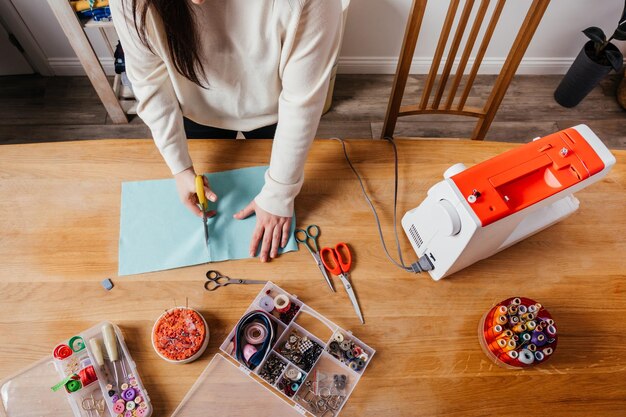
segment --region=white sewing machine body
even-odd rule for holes
[[[597,136],[585,125],[579,125],[534,141],[485,161],[470,168],[458,163],[445,171],[443,180],[429,189],[427,197],[418,207],[407,212],[402,219],[402,225],[413,248],[419,257],[428,256],[434,267],[429,273],[433,279],[438,280],[492,255],[556,223],[577,210],[580,203],[572,194],[603,178],[615,163],[615,158]]]

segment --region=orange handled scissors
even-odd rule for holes
[[[346,243],[338,243],[334,248],[326,247],[322,248],[320,252],[321,259],[325,267],[333,274],[340,277],[352,304],[362,324],[364,324],[364,321],[360,307],[351,284],[348,278],[348,274],[352,265],[352,255],[350,250]]]

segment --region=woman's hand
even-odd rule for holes
[[[260,242],[261,242],[261,250],[259,256],[262,262],[266,262],[268,257],[275,258],[278,254],[278,250],[286,245],[288,241],[290,232],[292,217],[283,217],[272,214],[260,208],[253,199],[245,208],[234,215],[234,218],[241,220],[250,216],[251,214],[256,213],[256,226],[252,236],[249,250],[252,257],[255,255]]]
[[[196,193],[195,182],[196,173],[193,167],[191,167],[175,175],[176,184],[179,195],[181,201],[191,212],[200,217],[202,217],[202,212],[198,205],[199,203],[198,198]],[[207,177],[203,176],[205,194],[207,199],[212,202],[217,201],[217,195],[211,191]],[[215,209],[206,213],[209,218],[216,214]]]

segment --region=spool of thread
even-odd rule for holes
[[[78,380],[73,379],[68,381],[65,385],[67,392],[72,393],[77,391],[81,389],[82,385],[80,381]]]
[[[511,302],[511,304],[516,305],[520,305],[521,303],[521,299],[518,297],[514,298]]]
[[[73,353],[72,349],[67,345],[66,344],[62,344],[60,345],[59,345],[54,349],[53,354],[54,358],[59,359],[57,360],[62,360],[72,355]]]
[[[499,338],[503,338],[508,340],[514,336],[513,332],[510,330],[506,330],[501,333],[501,334],[496,337]]]
[[[489,349],[494,352],[497,352],[502,350],[507,346],[508,340],[504,339],[497,339],[489,345]]]
[[[518,361],[525,365],[529,365],[533,363],[535,359],[534,353],[527,349],[523,349],[519,352]]]
[[[94,367],[90,365],[90,366],[87,367],[78,372],[78,375],[80,379],[81,384],[85,387],[94,382],[98,380]]]
[[[275,306],[274,304],[274,300],[271,296],[267,295],[262,297],[259,301],[259,305],[261,309],[269,313],[270,313],[274,310]]]
[[[526,314],[528,310],[527,311],[527,307],[523,305],[519,305],[518,308],[518,313],[524,315],[522,314]]]
[[[498,324],[489,329],[488,333],[488,337],[492,338],[496,338],[497,336],[498,335],[502,333],[504,329],[503,329],[502,325]]]
[[[284,313],[288,311],[290,309],[291,303],[290,299],[285,295],[283,294],[278,294],[274,299],[274,305],[276,309],[279,313]]]
[[[532,331],[536,329],[537,325],[536,321],[532,320],[529,321],[525,323],[528,330]]]
[[[248,324],[244,330],[244,336],[246,340],[249,344],[256,345],[263,343],[267,337],[267,332],[266,328],[256,321],[252,323]]]
[[[540,361],[542,361],[544,358],[544,354],[540,351],[536,351],[535,353],[534,351],[535,360]]]
[[[544,329],[546,334],[551,337],[553,337],[556,335],[557,331],[555,326],[553,325],[549,325]]]
[[[541,347],[545,345],[547,341],[546,338],[545,334],[541,333],[543,332],[534,331],[532,334],[532,338],[531,339],[532,343],[536,345],[537,347]]]

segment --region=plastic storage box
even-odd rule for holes
[[[75,416],[92,417],[106,416],[113,417],[149,417],[153,410],[150,400],[139,377],[135,363],[131,357],[120,329],[111,323],[103,322],[57,345],[54,349],[52,355],[11,377],[0,382],[0,416],[7,417]],[[114,365],[109,359],[103,338],[103,326],[111,326],[116,337],[119,359]],[[105,364],[102,368],[98,364],[97,355],[93,349],[94,344],[100,346]],[[117,371],[120,386],[116,386],[115,377]]]
[[[277,334],[271,351],[257,367],[251,370],[235,358],[232,345],[236,326],[229,334],[220,347],[221,353],[216,354],[171,417],[203,417],[209,414],[223,416],[237,416],[252,415],[256,417],[295,416],[303,415],[321,417],[337,416],[345,404],[375,354],[375,350],[364,343],[273,283],[268,282],[243,315],[256,310],[264,310],[263,300],[281,295],[286,296],[293,308],[282,315],[275,308],[271,313],[271,320]],[[302,341],[315,347],[316,357],[303,364],[293,352],[292,344]],[[316,328],[321,327],[328,336],[322,339],[309,329],[305,321]],[[266,372],[270,363],[281,372],[275,373]]]

